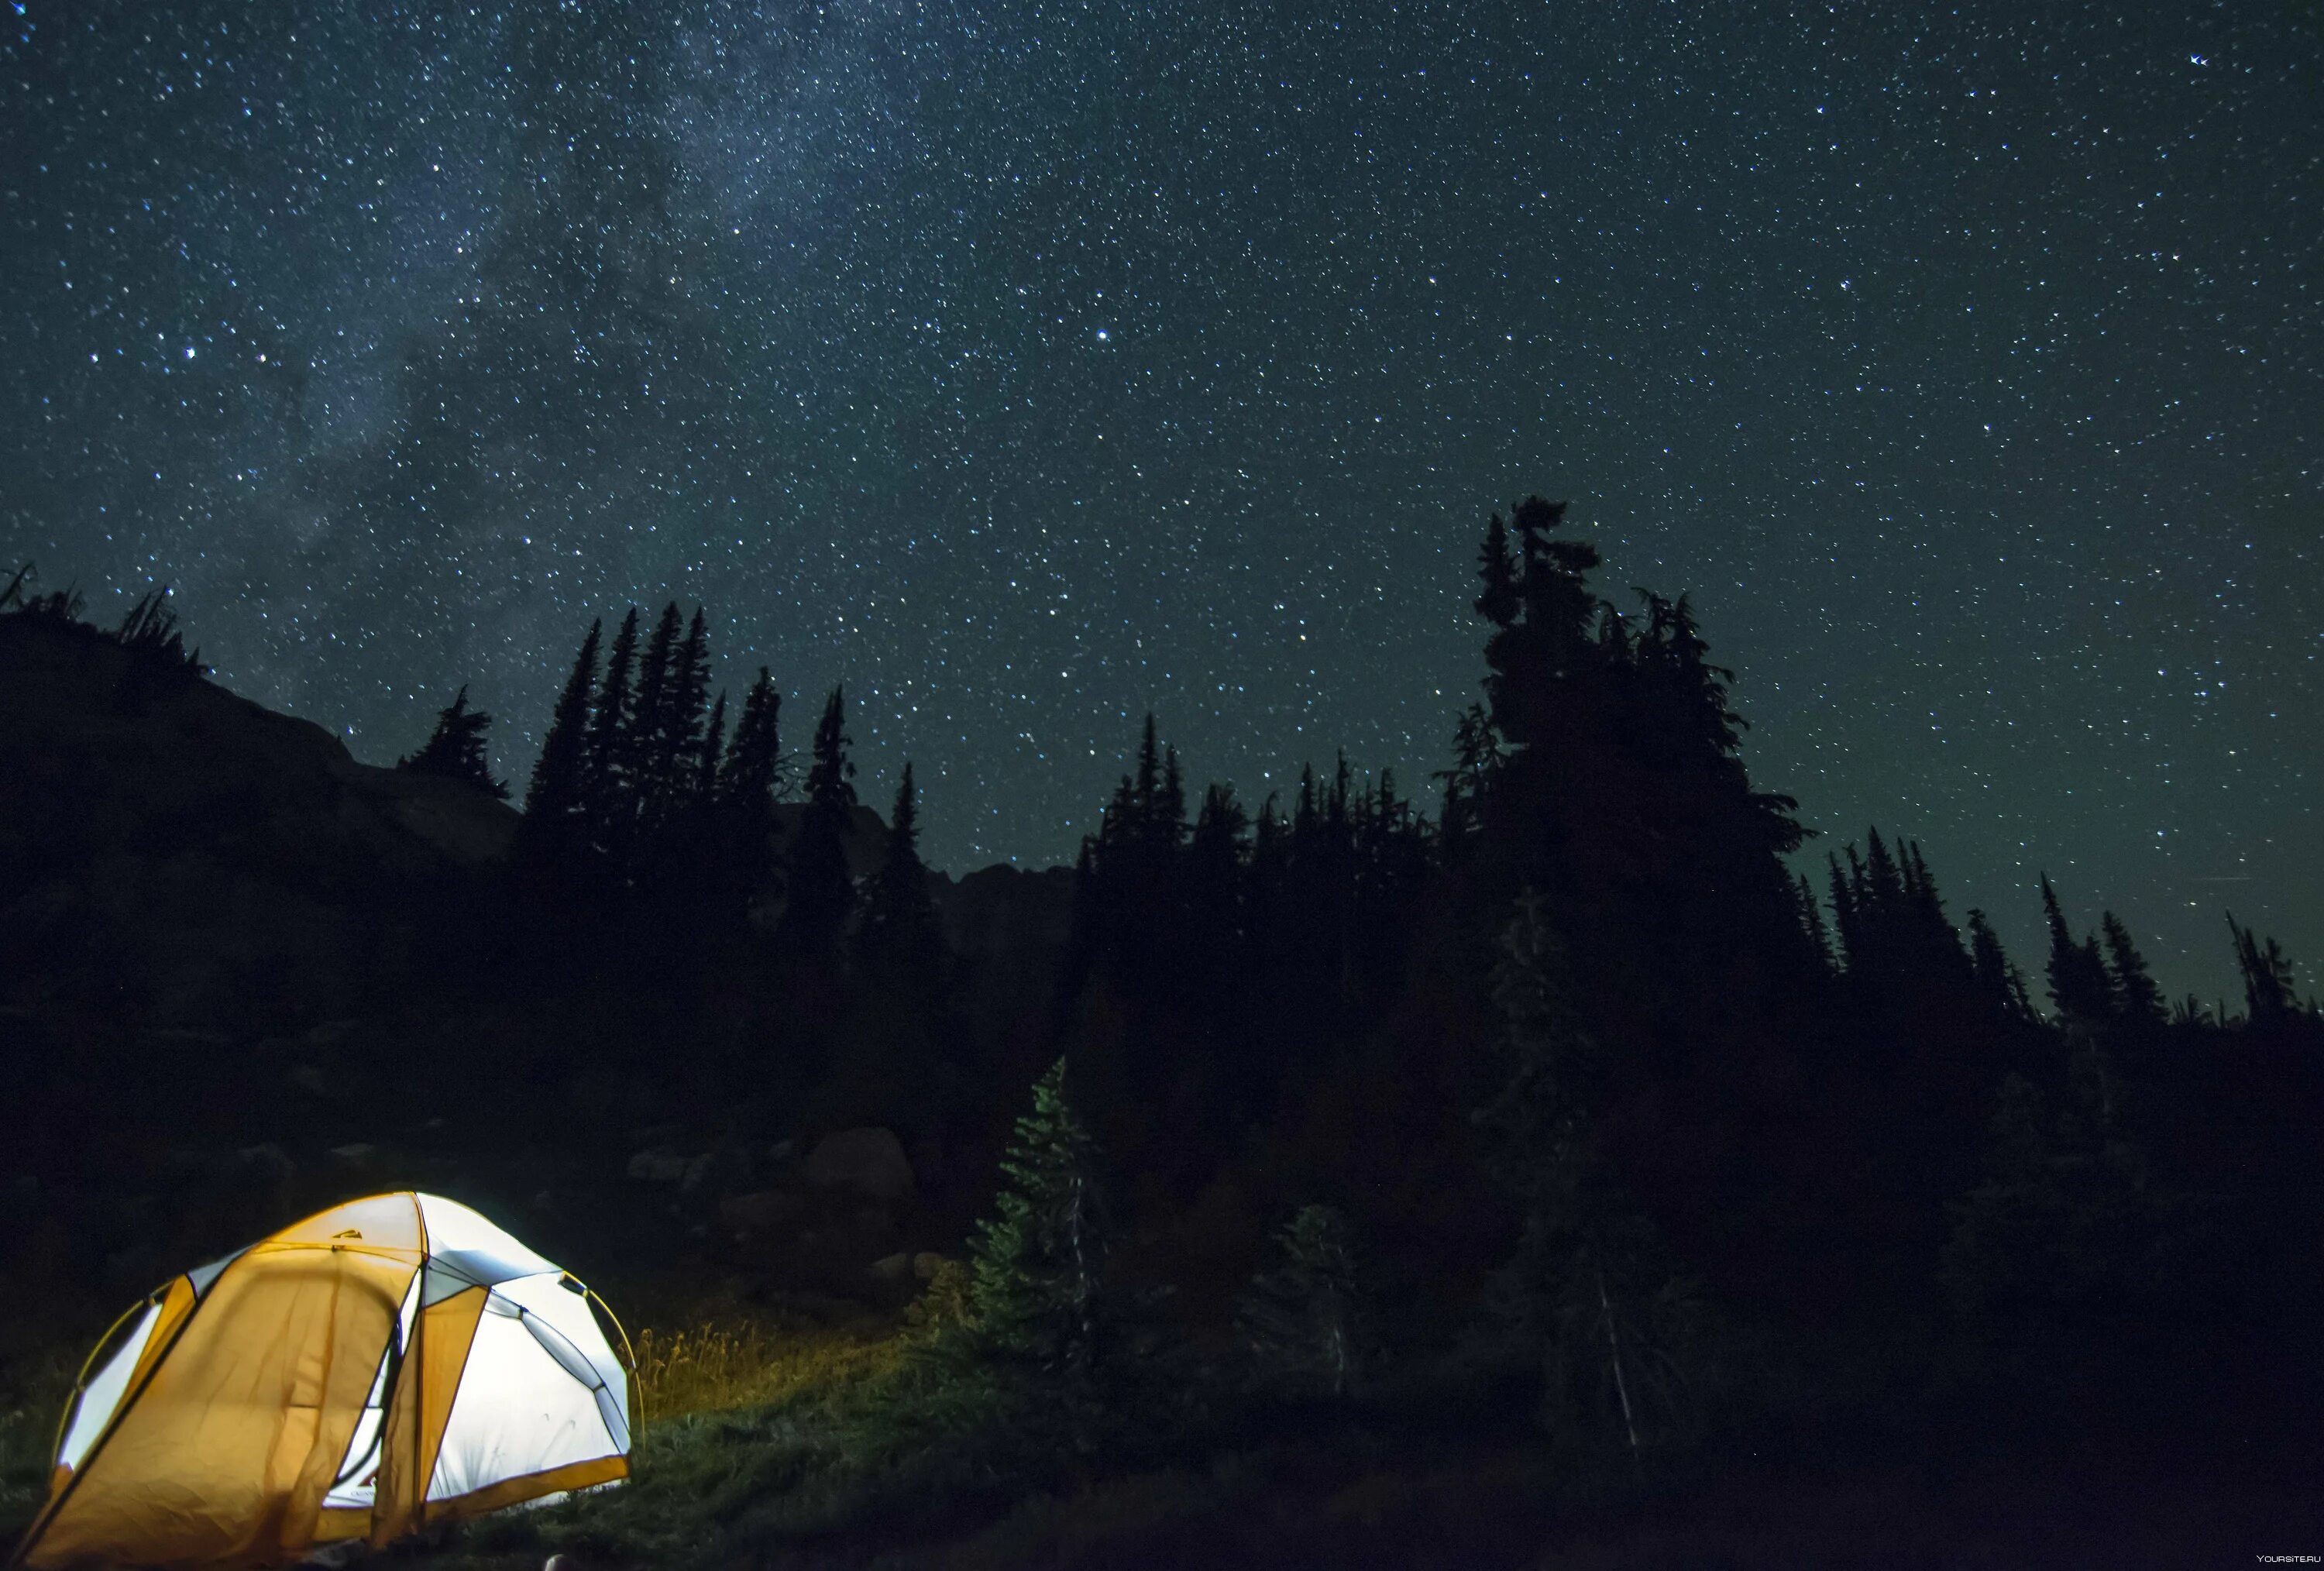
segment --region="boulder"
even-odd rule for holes
[[[739,1233],[767,1234],[802,1221],[807,1209],[804,1201],[797,1196],[776,1190],[765,1190],[726,1197],[718,1203],[720,1221]]]
[[[912,1275],[914,1257],[908,1252],[899,1252],[883,1257],[872,1262],[869,1269],[871,1276],[877,1281],[892,1284],[902,1282]]]
[[[911,1262],[912,1274],[922,1282],[932,1281],[945,1264],[950,1263],[949,1258],[936,1252],[924,1251],[913,1255]]]
[[[807,1160],[806,1173],[809,1183],[818,1189],[836,1189],[890,1203],[908,1201],[914,1191],[914,1173],[900,1142],[891,1131],[876,1126],[835,1132],[817,1143]]]

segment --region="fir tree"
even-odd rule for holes
[[[632,714],[622,741],[622,753],[634,794],[633,807],[640,818],[650,818],[661,813],[674,791],[671,772],[675,756],[664,744],[676,725],[672,679],[684,621],[675,601],[668,603],[649,639],[639,669]]]
[[[587,794],[589,698],[595,685],[602,620],[593,622],[552,714],[551,722],[533,769],[524,803],[524,833],[534,844],[542,845],[564,836],[584,815]]]
[[[861,941],[867,955],[891,962],[924,966],[933,957],[936,938],[936,911],[929,890],[927,871],[918,854],[918,805],[912,764],[906,762],[892,808],[886,846],[881,865],[871,880],[864,908]]]
[[[2102,914],[2101,929],[2106,943],[2112,1002],[2117,1019],[2138,1027],[2159,1027],[2168,1018],[2165,1000],[2126,925],[2109,910]]]
[[[632,682],[638,640],[639,611],[630,606],[613,642],[591,715],[586,772],[587,816],[599,849],[620,855],[627,847],[626,821],[634,815],[635,798],[622,746],[632,712]]]
[[[1689,1365],[1698,1336],[1694,1289],[1649,1218],[1607,1161],[1599,1127],[1611,1090],[1611,1058],[1576,1009],[1564,947],[1550,928],[1542,896],[1526,890],[1503,937],[1503,957],[1495,973],[1494,999],[1506,1030],[1510,1076],[1498,1098],[1476,1115],[1489,1137],[1496,1165],[1517,1204],[1522,1230],[1515,1256],[1500,1273],[1499,1294],[1507,1315],[1541,1352],[1549,1421],[1578,1409],[1617,1422],[1632,1455],[1688,1414]]]
[[[2255,1027],[2276,1026],[2299,1011],[2291,964],[2274,938],[2261,938],[2252,928],[2239,927],[2230,912],[2227,917],[2246,991],[2248,1022]]]
[[[1454,762],[1452,767],[1433,776],[1442,783],[1443,794],[1440,823],[1442,839],[1449,846],[1459,846],[1477,827],[1485,797],[1503,759],[1499,736],[1483,705],[1471,703],[1458,720],[1453,739]]]
[[[2052,942],[2047,969],[2051,999],[2061,1016],[2070,1021],[2102,1022],[2112,1013],[2112,987],[2095,936],[2079,943],[2072,938],[2053,888],[2044,873],[2039,883]]]
[[[1830,935],[1819,903],[1808,877],[1803,873],[1797,876],[1796,888],[1803,931],[1812,955],[1826,974],[1835,966]]]
[[[492,775],[484,735],[493,718],[487,712],[467,709],[466,685],[462,686],[451,705],[438,712],[436,726],[420,752],[397,761],[396,769],[461,781],[482,789],[503,800],[509,795],[507,785]]]
[[[1262,1373],[1270,1380],[1340,1397],[1347,1395],[1379,1352],[1370,1299],[1356,1251],[1353,1226],[1343,1214],[1327,1205],[1303,1206],[1276,1235],[1281,1263],[1257,1277],[1239,1305],[1238,1326]]]
[[[1851,976],[1859,975],[1866,961],[1867,948],[1858,910],[1858,889],[1861,883],[1860,867],[1853,879],[1842,869],[1837,854],[1828,854],[1830,899],[1838,942],[1838,958]],[[1856,862],[1856,855],[1852,846],[1848,848],[1851,864]]]
[[[1586,586],[1585,576],[1601,562],[1597,549],[1587,541],[1551,537],[1563,525],[1569,504],[1547,502],[1536,496],[1526,499],[1513,510],[1510,523],[1518,531],[1519,595],[1526,626],[1558,651],[1585,646],[1600,604]]]
[[[790,943],[809,953],[825,951],[840,937],[854,910],[855,890],[845,855],[845,842],[856,798],[851,781],[855,768],[847,756],[843,689],[833,688],[815,735],[807,787],[807,801],[791,852],[783,928]]]
[[[1035,1083],[1033,1111],[1019,1119],[1001,1169],[1009,1182],[996,1199],[997,1216],[980,1222],[971,1253],[974,1277],[970,1325],[986,1346],[1056,1372],[1087,1371],[1101,1356],[1101,1282],[1109,1235],[1099,1195],[1096,1146],[1065,1095],[1065,1061],[1061,1058]]]
[[[1167,852],[1176,852],[1185,833],[1185,796],[1183,770],[1174,744],[1166,747],[1161,783],[1155,800],[1149,832],[1156,843]]]
[[[1130,837],[1140,841],[1155,837],[1163,790],[1161,754],[1157,739],[1156,718],[1150,710],[1144,716],[1142,737],[1130,797],[1131,818],[1124,827]]]
[[[768,667],[761,666],[747,694],[719,775],[719,793],[725,803],[746,809],[761,827],[781,790],[784,760],[779,744],[780,693],[773,687]]]
[[[710,676],[705,615],[697,606],[684,638],[673,652],[660,712],[652,738],[653,763],[651,772],[660,792],[660,812],[666,817],[693,793],[699,781],[705,709]]]
[[[1226,973],[1232,950],[1240,937],[1240,910],[1243,867],[1243,838],[1250,820],[1230,787],[1215,782],[1207,787],[1191,836],[1183,870],[1186,913],[1196,949],[1204,957],[1203,974],[1216,978]]]
[[[1515,621],[1520,606],[1516,564],[1509,548],[1505,523],[1498,512],[1490,516],[1480,553],[1479,577],[1483,587],[1474,604],[1477,613],[1498,628],[1508,629]]]
[[[717,800],[720,757],[724,745],[727,700],[726,692],[721,688],[715,699],[699,741],[693,763],[694,780],[693,799],[698,804],[709,804]]]
[[[2033,1019],[2034,1013],[2024,975],[2008,956],[1982,909],[1972,908],[1968,914],[1971,977],[1976,992],[1997,1014],[2015,1019]]]

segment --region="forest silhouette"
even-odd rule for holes
[[[2324,1192],[2324,1022],[2273,940],[2222,918],[2245,984],[2240,1009],[2164,997],[2122,917],[2081,918],[2043,876],[2048,953],[2021,965],[1980,910],[1956,923],[1919,844],[1873,827],[1801,873],[1797,803],[1751,781],[1729,687],[1689,599],[1645,592],[1626,614],[1591,587],[1599,559],[1557,504],[1531,497],[1488,522],[1476,568],[1484,700],[1448,718],[1448,760],[1422,798],[1341,756],[1255,804],[1216,782],[1198,790],[1152,715],[1073,871],[1054,938],[982,938],[921,860],[910,765],[882,824],[856,801],[844,694],[830,690],[801,759],[785,749],[780,689],[763,666],[735,702],[717,692],[703,611],[589,627],[559,693],[504,857],[376,898],[425,913],[426,928],[347,1008],[389,1019],[396,1064],[351,1067],[383,1123],[429,1114],[619,1160],[641,1123],[683,1126],[742,1150],[854,1124],[894,1129],[920,1169],[920,1232],[967,1248],[973,1268],[929,1289],[930,1390],[975,1383],[1074,1454],[1143,1414],[1181,1413],[1156,1370],[1254,1370],[1302,1400],[1340,1400],[1450,1352],[1487,1358],[1552,1446],[1650,1475],[1794,1414],[2054,1404],[2311,1330],[2324,1289],[2317,1200]],[[48,1034],[11,1072],[26,1126],[86,1107],[89,1076],[138,1064],[156,1014],[24,894],[54,872],[55,856],[19,843],[0,868],[10,1017]],[[158,594],[113,633],[81,624],[78,596],[30,595],[21,572],[0,600],[0,624],[124,647],[154,681],[200,681]],[[401,770],[505,796],[464,688]],[[277,1037],[317,1027],[313,1003],[247,986],[243,1004]],[[220,1049],[205,1068],[230,1081],[257,1076]]]

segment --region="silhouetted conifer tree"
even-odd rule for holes
[[[436,727],[420,752],[397,761],[396,769],[463,781],[504,800],[509,794],[507,785],[491,774],[484,735],[493,717],[487,712],[467,709],[465,683],[450,706],[438,712]]]
[[[887,843],[881,864],[867,890],[860,940],[866,956],[885,962],[924,967],[932,961],[937,947],[936,914],[928,884],[928,873],[918,852],[918,800],[912,765],[907,760],[891,810]]]
[[[1865,943],[1858,910],[1857,890],[1861,882],[1860,864],[1856,869],[1854,878],[1842,869],[1837,854],[1828,854],[1830,899],[1838,941],[1839,958],[1849,973],[1856,973],[1865,957]],[[1856,863],[1856,854],[1852,846],[1848,849],[1851,864]]]
[[[746,697],[718,779],[722,800],[748,809],[762,832],[772,806],[782,789],[783,757],[779,743],[780,694],[772,684],[768,667],[761,666]]]
[[[856,890],[846,862],[844,844],[856,799],[851,781],[855,769],[847,756],[843,689],[833,688],[813,739],[812,759],[807,782],[807,804],[790,855],[783,929],[790,943],[807,952],[823,952],[839,938],[853,911]]]
[[[696,803],[708,804],[715,801],[718,792],[719,762],[725,743],[727,696],[722,688],[717,695],[702,734],[694,763],[694,799]]]
[[[624,748],[633,707],[632,687],[638,640],[639,611],[629,607],[611,648],[591,716],[586,777],[588,801],[586,811],[596,848],[620,858],[627,854],[629,820],[634,817],[634,794]]]
[[[1478,614],[1500,629],[1511,626],[1520,608],[1516,564],[1508,544],[1505,523],[1498,512],[1490,516],[1480,552],[1479,576],[1483,587],[1474,604]]]
[[[2168,1014],[2162,991],[2153,980],[2127,928],[2112,910],[2102,914],[2101,929],[2106,943],[2114,1012],[2123,1022],[2140,1027],[2161,1026]]]
[[[1243,873],[1243,838],[1250,820],[1229,787],[1215,782],[1207,788],[1188,845],[1185,866],[1185,908],[1198,970],[1214,986],[1224,979],[1232,965],[1232,956],[1240,938],[1240,900]]]
[[[2248,1021],[2255,1029],[2276,1026],[2299,1012],[2291,964],[2274,938],[2261,938],[2252,928],[2237,926],[2231,913],[2227,916],[2246,992]]]
[[[1813,953],[1824,969],[1831,970],[1835,963],[1830,934],[1819,902],[1808,877],[1803,873],[1797,877],[1796,887],[1802,929]]]
[[[2061,1016],[2070,1021],[2102,1023],[2111,1016],[2113,988],[2095,937],[2078,943],[2072,937],[2053,888],[2044,873],[2039,879],[2045,917],[2052,940],[2047,969],[2051,999]]]
[[[631,787],[630,809],[641,821],[659,817],[673,795],[672,764],[675,755],[665,748],[665,739],[674,726],[673,671],[684,624],[676,602],[667,604],[649,639],[639,666],[632,712],[621,744],[625,773]]]
[[[560,694],[528,786],[521,832],[530,846],[558,855],[568,850],[584,830],[588,789],[588,727],[591,694],[595,686],[602,621],[597,619],[585,637],[566,685]]]
[[[654,816],[665,820],[678,811],[697,785],[710,672],[705,614],[697,607],[683,639],[671,652],[662,699],[650,741],[651,755],[650,777],[655,782]]]
[[[1170,853],[1175,853],[1185,833],[1185,796],[1182,767],[1175,745],[1166,746],[1161,783],[1156,798],[1149,832],[1157,843]]]
[[[1433,777],[1442,782],[1443,794],[1440,823],[1441,838],[1449,850],[1463,843],[1476,828],[1484,800],[1503,758],[1499,736],[1483,705],[1471,704],[1457,722],[1453,741],[1454,762],[1451,768],[1438,772]]]
[[[2029,1021],[2036,1017],[2023,973],[2008,956],[1982,910],[1973,908],[1968,912],[1971,978],[1978,995],[1997,1013],[2005,1017]]]

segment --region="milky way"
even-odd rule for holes
[[[1470,574],[1483,513],[1531,491],[1565,498],[1609,555],[1606,589],[1691,590],[1751,721],[1750,762],[1837,844],[1872,823],[1921,838],[1957,913],[1980,904],[2034,960],[2042,867],[2082,919],[2121,910],[2174,987],[2229,985],[2222,906],[2282,936],[2313,986],[2324,952],[2324,12],[2310,0],[2099,7],[1588,5],[511,5],[464,7],[32,2],[7,20],[0,134],[0,557],[88,587],[97,616],[162,580],[223,682],[337,729],[374,762],[411,747],[460,682],[495,714],[498,762],[521,776],[580,634],[631,601],[707,605],[730,685],[765,662],[789,693],[793,736],[831,683],[845,682],[871,800],[914,759],[938,864],[1068,857],[1149,707],[1191,765],[1255,800],[1334,750],[1419,784],[1480,675]]]

